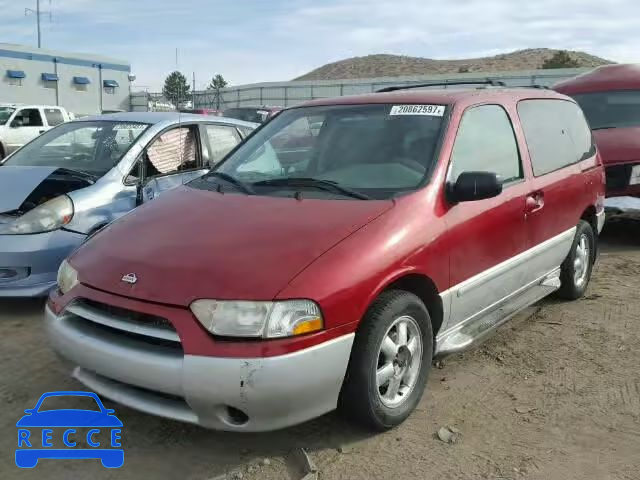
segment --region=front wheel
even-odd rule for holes
[[[347,373],[340,398],[340,409],[362,423],[377,430],[386,430],[403,422],[417,406],[424,391],[433,356],[433,336],[430,316],[423,302],[416,296],[408,292],[397,290],[390,290],[380,295],[368,310],[357,332]]]
[[[592,227],[588,222],[581,220],[577,227],[575,237],[569,254],[561,266],[561,286],[557,293],[560,298],[571,300],[575,300],[583,296],[589,283],[595,258],[596,246],[596,236]]]

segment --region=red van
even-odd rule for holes
[[[210,173],[133,211],[95,235],[64,263],[59,272],[59,287],[46,304],[46,327],[53,348],[75,365],[73,376],[92,391],[138,410],[216,429],[240,431],[272,430],[303,422],[339,407],[353,417],[379,430],[402,423],[420,401],[434,356],[463,351],[482,340],[518,311],[554,292],[567,300],[581,297],[588,285],[604,218],[604,171],[583,113],[573,100],[555,92],[532,89],[415,90],[404,87],[390,92],[319,100],[285,110],[254,133]],[[272,140],[308,127],[313,136],[304,153],[281,164]]]
[[[592,71],[563,82],[553,87],[557,91],[574,98],[583,110],[594,133],[595,139],[606,169],[607,183],[607,196],[633,196],[640,197],[640,65],[622,64],[602,66]]]

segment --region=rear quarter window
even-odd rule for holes
[[[62,114],[61,110],[57,109],[44,109],[46,119],[49,126],[56,126],[64,122],[63,114]]]
[[[596,152],[591,132],[581,109],[575,103],[563,100],[544,99],[521,100],[518,104],[518,112],[524,132],[532,164],[534,175],[539,176],[552,172],[590,157]]]

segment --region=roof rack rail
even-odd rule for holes
[[[485,79],[487,80],[471,81],[455,81],[451,82],[429,83],[412,84],[406,85],[385,87],[376,91],[376,93],[382,93],[415,88],[419,88],[437,86],[469,85],[484,85],[504,87],[507,86],[505,82],[497,80]]]

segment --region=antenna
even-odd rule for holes
[[[49,21],[52,22],[51,0],[49,0],[49,11],[42,11],[40,8],[40,0],[36,0],[36,9],[34,10],[30,8],[25,8],[25,16],[28,16],[30,14],[35,14],[37,22],[37,42],[38,48],[41,48],[41,16],[45,14],[49,16]]]

